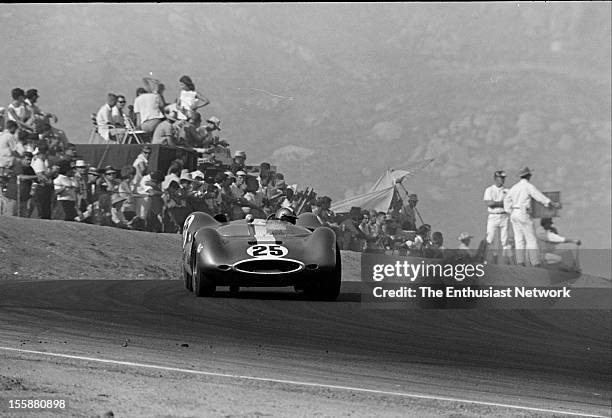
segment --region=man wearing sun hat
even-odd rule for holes
[[[177,118],[176,111],[165,109],[165,118],[162,122],[158,124],[153,133],[151,144],[160,144],[165,145],[176,146],[177,140],[177,130],[175,124]]]
[[[115,193],[111,195],[111,218],[114,226],[121,228],[127,228],[128,222],[123,214],[122,207],[124,203],[128,198],[127,196],[123,196],[119,193]]]
[[[503,170],[494,171],[494,184],[486,188],[483,199],[487,207],[488,213],[486,232],[486,241],[493,251],[494,257],[497,257],[497,248],[493,247],[497,233],[499,233],[503,253],[508,256],[508,252],[510,248],[508,241],[508,226],[509,218],[508,214],[504,209],[504,198],[509,190],[504,186],[506,174]]]
[[[533,222],[531,215],[531,200],[532,198],[546,206],[551,206],[555,208],[561,208],[560,204],[552,201],[535,187],[530,181],[533,171],[526,166],[516,174],[520,179],[516,184],[512,186],[505,196],[503,205],[506,212],[510,213],[510,219],[513,228],[516,252],[516,258],[517,264],[525,266],[525,258],[528,258],[531,266],[539,266],[541,261],[540,259],[537,239]]]

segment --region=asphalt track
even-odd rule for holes
[[[213,298],[197,298],[185,290],[181,281],[78,280],[74,281],[0,281],[0,358],[11,356],[44,359],[45,355],[11,350],[32,350],[88,358],[99,367],[105,367],[99,360],[124,363],[126,367],[159,367],[237,379],[236,385],[255,379],[294,386],[294,390],[306,390],[310,384],[331,391],[364,391],[373,396],[385,396],[386,402],[431,399],[441,402],[496,406],[497,415],[559,415],[562,411],[586,415],[611,416],[610,311],[553,311],[379,310],[363,308],[359,301],[359,282],[345,282],[338,302],[311,302],[286,289],[247,290],[236,296],[223,291]]]

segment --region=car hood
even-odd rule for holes
[[[243,220],[233,221],[229,223],[218,227],[217,231],[223,238],[244,238],[253,237],[259,240],[266,239],[274,241],[278,238],[293,237],[307,237],[312,233],[307,229],[284,221],[256,219],[250,224]]]

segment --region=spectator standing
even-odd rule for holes
[[[87,189],[86,200],[88,205],[89,205],[98,200],[99,191],[97,185],[97,181],[100,176],[99,170],[94,167],[90,167],[87,172]]]
[[[488,247],[494,250],[494,257],[498,257],[494,247],[495,239],[499,232],[501,247],[505,256],[509,255],[510,248],[508,244],[508,226],[509,220],[508,213],[505,212],[503,202],[508,190],[504,185],[506,176],[505,172],[500,170],[494,172],[494,184],[485,189],[483,200],[487,206],[488,214],[486,232],[486,240]]]
[[[38,178],[36,190],[34,194],[34,206],[37,212],[38,217],[42,219],[51,219],[51,212],[53,201],[53,192],[54,188],[53,181],[53,174],[52,167],[47,156],[48,152],[48,148],[46,144],[43,143],[38,147],[33,159],[31,166]]]
[[[204,175],[201,171],[197,170],[191,173],[193,181],[191,190],[188,194],[187,199],[187,204],[188,208],[192,211],[199,211],[215,215],[207,204],[205,195],[207,191],[207,185],[204,181]]]
[[[59,174],[53,181],[55,193],[58,204],[57,210],[55,216],[58,219],[69,221],[74,221],[78,215],[76,209],[76,191],[78,186],[73,177],[73,169],[68,161],[63,161],[59,167]]]
[[[18,155],[17,147],[18,142],[17,138],[18,124],[12,120],[6,121],[6,128],[0,135],[0,174],[9,170],[7,169],[12,166],[15,159]]]
[[[233,196],[231,188],[231,185],[235,178],[234,174],[230,172],[223,173],[219,173],[215,179],[215,185],[219,191],[218,198],[218,202],[220,213],[224,213],[228,218],[231,218],[232,210],[232,206],[236,200]]]
[[[359,225],[359,228],[365,237],[365,242],[363,250],[366,251],[371,250],[376,248],[376,242],[378,238],[376,229],[375,224],[371,222],[370,213],[371,212],[365,211],[362,214],[362,219]]]
[[[132,165],[136,169],[135,182],[140,184],[140,180],[146,175],[149,174],[149,159],[152,152],[152,148],[148,145],[144,145],[140,154],[137,156]]]
[[[53,119],[57,124],[57,116],[43,111],[38,105],[39,94],[37,89],[29,89],[26,93],[25,103],[28,113],[29,118],[27,123],[35,133],[42,134],[46,132],[50,129],[50,119]]]
[[[20,88],[14,88],[11,92],[11,96],[13,100],[8,106],[6,112],[7,120],[13,121],[18,124],[18,129],[26,131],[28,133],[32,133],[32,127],[26,123],[30,117],[25,101],[26,98],[24,90]]]
[[[136,193],[137,184],[135,181],[136,171],[135,167],[127,165],[121,169],[121,182],[118,188],[118,193],[120,196],[125,198],[121,208],[124,218],[129,222],[137,215]]]
[[[146,83],[149,84],[148,91],[137,96],[134,102],[134,110],[137,120],[137,127],[144,131],[149,135],[153,134],[157,126],[164,118],[164,114],[162,113],[163,105],[161,97],[158,93],[158,85],[155,83]]]
[[[270,163],[266,162],[262,162],[259,167],[259,173],[257,179],[260,184],[261,184],[261,178],[267,176],[270,171],[271,173],[271,167]],[[245,160],[246,158],[246,153],[245,155]],[[243,171],[247,171],[245,170],[243,169]]]
[[[106,166],[103,173],[98,180],[97,184],[98,188],[100,194],[112,194],[116,192],[118,188],[120,182],[117,176],[117,170],[111,166]]]
[[[249,175],[246,179],[246,193],[244,194],[242,202],[243,202],[244,206],[242,207],[243,213],[247,214],[250,213],[257,217],[264,217],[263,206],[263,201],[264,197],[262,192],[260,191],[259,184],[256,178]]]
[[[74,179],[77,185],[76,194],[76,207],[78,212],[82,212],[86,211],[88,204],[88,175],[87,171],[88,167],[84,160],[77,160],[75,164],[75,168],[76,172],[74,176]]]
[[[394,216],[390,213],[385,215],[385,221],[383,225],[382,230],[384,238],[383,237],[384,248],[388,250],[395,250],[395,244],[399,241],[401,229]]]
[[[163,193],[161,187],[161,183],[163,180],[163,175],[160,171],[156,171],[151,174],[143,178],[144,184],[143,191],[147,196],[145,199],[145,215],[144,217],[147,231],[152,232],[162,232],[163,228],[163,216],[164,202],[162,197]]]
[[[335,230],[338,234],[339,230],[339,225],[334,221],[335,215],[330,208],[332,200],[329,196],[323,196],[320,201],[320,216],[322,220],[323,225],[328,226]]]
[[[16,151],[19,157],[23,157],[25,151],[34,152],[34,147],[30,144],[30,140],[28,139],[28,135],[24,135],[22,131],[17,131],[16,136],[17,141],[15,145]]]
[[[133,104],[131,104],[127,106],[127,110],[126,112],[131,121],[131,125],[135,127],[139,125],[138,124],[136,113],[135,113]],[[141,95],[141,94],[146,93],[146,89],[142,87],[138,87],[136,90],[135,97],[136,98]]]
[[[232,183],[232,193],[234,197],[238,199],[243,197],[246,192],[246,185],[245,181],[247,176],[246,172],[242,171],[236,172],[236,177],[235,182]]]
[[[166,209],[172,224],[177,231],[182,232],[182,226],[189,213],[188,210],[187,200],[192,190],[191,186],[193,181],[191,174],[187,172],[182,172],[180,179],[180,184],[173,180],[168,188]]]
[[[384,233],[383,229],[385,222],[386,218],[386,214],[384,212],[380,211],[380,212],[375,213],[374,222],[375,233],[376,235],[379,239],[383,237]]]
[[[415,194],[410,194],[408,197],[408,205],[403,207],[401,216],[402,220],[401,226],[403,230],[415,231],[417,230],[416,223],[416,207],[418,203],[418,196]]]
[[[431,230],[431,226],[428,224],[423,224],[417,229],[413,244],[408,246],[410,250],[418,250],[418,255],[423,256],[427,255],[428,250],[431,248],[432,244],[430,236]]]
[[[33,181],[36,177],[31,165],[33,155],[29,152],[25,152],[22,159],[15,159],[11,168],[12,174],[7,184],[6,194],[0,195],[0,199],[4,200],[0,206],[2,210],[1,216],[12,216],[29,217],[28,205],[31,195]],[[20,177],[18,182],[18,175]]]
[[[349,212],[349,217],[340,224],[340,229],[343,231],[342,238],[343,243],[342,248],[346,250],[357,251],[362,251],[367,237],[360,229],[360,225],[361,209],[357,207],[352,207]]]
[[[533,172],[527,166],[519,171],[518,176],[521,179],[509,189],[504,200],[504,210],[510,214],[510,218],[513,228],[515,244],[517,264],[525,266],[525,258],[529,259],[532,266],[540,266],[540,261],[538,245],[535,229],[531,215],[531,200],[532,198],[546,206],[551,206],[555,208],[560,208],[560,204],[552,201],[535,187],[530,181]]]
[[[204,96],[197,92],[194,84],[190,77],[185,75],[179,79],[180,93],[177,102],[178,117],[180,120],[184,120],[188,119],[190,112],[194,112],[210,103],[210,101]]]
[[[230,169],[234,174],[238,171],[247,171],[245,166],[247,155],[246,157],[246,152],[241,150],[236,150],[232,162],[230,165]],[[260,170],[260,176],[259,181],[261,185],[263,177],[267,176],[268,172]]]

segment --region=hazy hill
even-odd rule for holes
[[[167,84],[166,99],[173,100],[177,93],[177,79],[184,74],[192,75],[197,87],[213,101],[204,113],[222,118],[223,134],[235,149],[246,149],[250,161],[272,160],[292,181],[310,185],[336,199],[365,190],[385,168],[435,156],[435,164],[413,180],[413,190],[420,194],[423,217],[436,228],[446,232],[450,247],[461,230],[483,235],[485,212],[480,199],[494,169],[506,169],[512,174],[523,164],[538,169],[533,181],[544,190],[561,190],[566,209],[558,225],[569,235],[584,237],[587,247],[610,247],[611,128],[610,3],[484,4],[256,4],[174,5],[168,4],[0,5],[0,32],[4,43],[0,81],[8,104],[11,87],[40,88],[42,105],[58,114],[72,142],[86,142],[89,132],[89,114],[98,109],[108,91],[123,93],[131,100],[141,78],[151,72]]]

